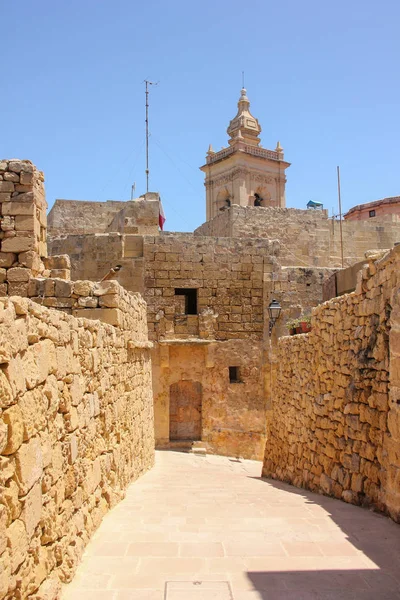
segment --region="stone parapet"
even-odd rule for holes
[[[150,354],[148,348],[145,304],[141,298],[124,293],[111,281],[93,287],[92,297],[87,291],[87,282],[75,282],[77,298],[119,298],[119,309],[126,319],[122,324],[129,332],[96,320],[75,317],[40,305],[26,298],[14,297],[0,299],[0,584],[0,599],[27,598],[53,600],[59,597],[60,583],[70,581],[84,548],[106,512],[123,497],[127,485],[152,466],[154,458],[154,433]],[[57,279],[39,280],[31,279],[29,286],[66,286],[69,290],[72,283]]]
[[[77,317],[99,320],[131,333],[136,338],[142,340],[147,339],[147,320],[138,319],[138,309],[146,316],[146,304],[140,294],[127,292],[117,281],[111,280],[99,282],[85,281],[72,281],[52,277],[47,278],[30,278],[27,294],[35,303],[51,308],[57,309]]]
[[[242,206],[233,203],[230,208],[222,211],[219,215],[195,230],[194,234],[202,236],[227,236],[237,238],[263,238],[280,240],[280,261],[283,266],[342,267],[340,224],[338,220],[330,219],[326,210],[303,210],[291,208]],[[349,266],[364,259],[364,253],[372,248],[384,249],[393,247],[395,243],[400,241],[400,222],[383,220],[377,218],[366,221],[342,221],[342,229],[344,266]]]
[[[28,282],[31,276],[43,273],[45,269],[42,259],[47,256],[46,233],[46,211],[47,207],[43,183],[44,179],[42,172],[38,171],[30,161],[24,160],[10,159],[12,160],[0,160],[0,296],[11,295],[26,296]]]
[[[272,389],[273,410],[265,452],[263,476],[276,478],[356,504],[366,505],[387,513],[395,520],[400,522],[400,256],[400,246],[385,254],[369,254],[367,263],[360,272],[355,292],[331,300],[313,309],[312,316],[312,331],[308,334],[279,340],[276,361],[276,373]]]

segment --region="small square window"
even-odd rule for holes
[[[370,210],[369,213],[369,217],[375,217],[375,210]]]
[[[198,315],[197,308],[197,289],[183,288],[175,288],[175,295],[183,295],[185,298],[185,314],[190,315]]]
[[[238,366],[230,366],[229,369],[229,379],[230,383],[239,383],[241,382],[240,375],[240,370]]]

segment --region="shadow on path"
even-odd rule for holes
[[[332,532],[342,532],[353,547],[353,555],[358,554],[369,559],[371,565],[356,569],[346,566],[348,556],[341,554],[341,546],[339,542],[336,555],[334,545],[329,549],[332,553],[332,569],[318,569],[319,559],[317,552],[308,558],[309,566],[305,563],[299,567],[300,560],[293,556],[293,570],[260,570],[248,571],[247,575],[254,589],[238,596],[238,600],[321,600],[400,600],[400,526],[385,516],[358,506],[353,506],[335,499],[295,487],[289,484],[269,479],[250,477],[263,481],[270,487],[299,496],[321,513],[321,519],[331,521]],[[308,541],[304,540],[297,543],[304,559]],[[343,566],[338,569],[337,562],[343,562]],[[266,556],[266,568],[269,562]]]

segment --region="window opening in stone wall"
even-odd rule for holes
[[[183,295],[185,298],[185,314],[190,315],[198,315],[197,308],[197,289],[183,288],[175,288],[175,295]]]
[[[229,369],[229,377],[230,383],[239,383],[241,382],[240,375],[240,371],[238,366],[230,366]]]
[[[375,217],[375,210],[370,210],[369,213],[369,217]]]

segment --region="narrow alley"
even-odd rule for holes
[[[386,517],[343,502],[295,488],[285,484],[260,478],[261,463],[218,456],[204,456],[168,451],[158,451],[154,468],[127,489],[126,498],[107,514],[88,546],[72,583],[64,586],[63,600],[354,600],[400,600],[400,543],[399,526]]]

